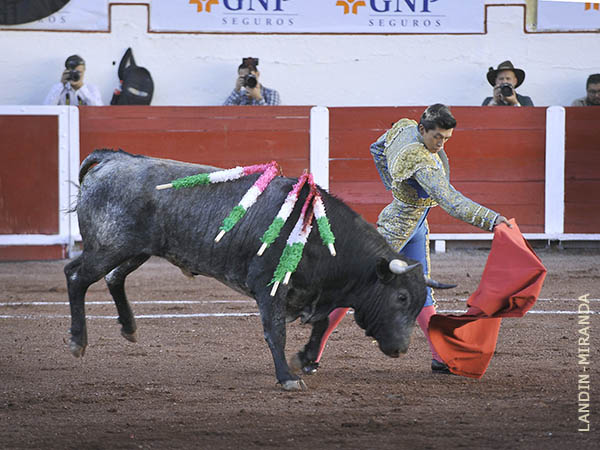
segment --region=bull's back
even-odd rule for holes
[[[212,276],[239,290],[247,290],[246,282],[249,266],[255,258],[261,236],[275,216],[283,198],[282,193],[290,190],[281,186],[291,184],[291,180],[277,179],[272,184],[280,187],[270,188],[261,197],[256,207],[250,209],[244,218],[218,243],[214,241],[222,222],[255,180],[256,176],[245,177],[241,180],[181,189],[156,190],[156,186],[183,177],[216,170],[211,167],[153,158],[134,156],[121,151],[96,155],[97,164],[89,169],[82,179],[79,202],[77,207],[84,248],[95,249],[109,249],[129,255],[145,254],[163,257],[192,273]],[[273,266],[272,257],[262,257],[259,263],[268,265],[272,274]]]
[[[144,244],[146,250],[155,253],[156,245],[152,240],[162,228],[161,220],[171,221],[173,215],[180,216],[189,210],[189,202],[174,197],[173,192],[157,191],[154,186],[181,177],[215,170],[212,167],[134,155],[122,151],[114,152],[105,150],[93,152],[82,164],[82,169],[88,167],[91,161],[95,164],[82,175],[79,199],[77,209],[82,237],[84,244],[110,246],[121,245]]]

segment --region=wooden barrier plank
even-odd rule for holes
[[[96,130],[105,131],[106,124],[110,123],[111,131],[133,131],[142,132],[152,130],[162,130],[172,132],[184,132],[188,131],[203,132],[215,130],[232,131],[257,131],[268,132],[284,130],[301,130],[306,129],[309,117],[289,119],[285,118],[269,117],[258,119],[239,117],[229,119],[221,118],[200,119],[192,118],[151,117],[141,118],[114,118],[96,117],[90,119],[86,126],[88,130]]]
[[[492,202],[514,204],[543,204],[544,192],[544,183],[526,182],[510,183],[488,182],[462,182],[454,184],[455,188],[471,199],[480,203]],[[366,182],[335,182],[330,184],[330,192],[345,200],[357,203],[366,203],[391,199],[391,192],[384,189],[382,182],[372,181]]]
[[[565,233],[600,233],[600,224],[598,218],[598,211],[600,211],[600,180],[596,180],[568,180],[565,194],[566,198],[565,207],[565,217],[569,219],[565,224]]]
[[[600,190],[600,150],[599,146],[600,138],[600,108],[571,107],[566,109],[565,178],[565,216],[564,229],[566,233],[600,233],[600,202],[598,194]]]
[[[288,158],[297,158],[306,157],[309,144],[309,136],[305,133],[280,132],[271,139],[265,139],[264,134],[259,132],[233,133],[220,132],[200,133],[167,133],[158,131],[142,133],[134,132],[99,133],[95,132],[87,132],[85,136],[85,149],[82,148],[81,156],[84,157],[96,148],[122,148],[127,151],[136,153],[155,152],[163,152],[171,154],[181,151],[214,155],[217,152],[221,158],[235,159],[239,157],[252,158],[254,154],[268,155],[272,157],[281,154]]]
[[[65,245],[48,245],[44,246],[40,245],[36,245],[32,246],[0,246],[0,261],[22,261],[45,260],[51,260],[64,259],[68,257],[67,253],[67,249]]]
[[[199,106],[195,107],[185,106],[143,106],[110,106],[98,107],[80,106],[80,112],[84,115],[90,114],[86,119],[90,117],[114,119],[122,119],[156,117],[185,118],[183,117],[232,119],[241,117],[261,119],[268,116],[288,118],[301,117],[307,117],[310,112],[311,106],[263,106],[259,108],[248,106],[213,106],[205,107]]]
[[[486,130],[532,130],[545,128],[546,107],[510,108],[476,107],[452,106],[451,110],[457,121],[457,127],[455,131],[479,129]],[[418,122],[426,106],[419,106],[415,107],[330,107],[330,125],[332,129],[341,130],[361,130],[371,133],[382,133],[391,127],[391,125],[402,118],[410,118]]]
[[[504,181],[544,181],[545,168],[544,147],[532,151],[525,152],[516,148],[503,154],[493,153],[471,153],[464,149],[458,151],[453,142],[452,146],[448,145],[447,149],[451,167],[451,181],[489,180]],[[344,180],[348,181],[353,180],[361,181],[369,178],[377,174],[370,152],[366,155],[358,153],[353,157],[338,157],[330,161],[331,179],[340,181]]]
[[[287,176],[298,177],[309,165],[310,107],[139,107],[96,107],[82,108],[81,123],[81,160],[97,148],[120,148],[131,153],[205,164],[226,168],[238,165],[247,165],[277,160]]]
[[[59,230],[58,167],[58,116],[21,116],[1,115],[0,120],[0,140],[7,151],[3,153],[0,168],[0,234],[56,234]]]
[[[190,130],[212,130],[216,128],[225,128],[233,130],[257,130],[290,129],[294,128],[305,129],[310,119],[310,107],[259,107],[260,111],[256,111],[254,107],[171,107],[125,106],[113,107],[80,107],[80,118],[89,128],[102,127],[107,121],[114,122],[113,126],[129,130],[168,129],[181,131]]]
[[[521,229],[523,226],[527,227],[527,232],[537,232],[541,233],[544,231],[543,227],[540,223],[544,216],[544,209],[535,204],[523,204],[517,205],[510,203],[490,203],[488,207],[510,218],[515,218]],[[440,233],[453,232],[469,233],[475,231],[474,227],[459,220],[451,216],[437,206],[430,213],[429,221],[435,231]]]
[[[450,216],[440,208],[436,207],[431,209],[428,219],[431,233],[484,233],[484,231],[476,227],[467,224]],[[536,223],[539,219],[539,215],[543,217],[543,211],[537,210],[533,211],[529,204],[517,207],[513,207],[513,214],[507,217],[515,217],[522,232],[533,233],[543,233],[543,226]],[[357,204],[351,202],[347,203],[368,222],[375,224],[380,212],[387,204]],[[509,205],[493,205],[501,208]]]
[[[502,206],[501,213],[517,215],[527,227],[543,231],[545,159],[545,108],[503,108],[453,107],[452,111],[459,122],[452,138],[446,146],[451,166],[451,179],[456,188],[469,197],[493,209],[495,205]],[[405,116],[418,119],[425,107],[403,107],[399,108],[331,108],[330,129],[331,136],[330,191],[357,207],[369,220],[373,220],[386,202],[380,199],[389,197],[382,186],[376,187],[380,181],[369,151],[369,146],[394,122]],[[473,232],[469,225],[433,215],[432,219],[439,232]],[[375,208],[369,207],[369,203],[376,204]]]
[[[341,159],[334,159],[330,160],[330,182],[338,182],[351,181],[358,182],[375,181],[379,180],[379,176],[373,161],[369,155],[369,158]]]

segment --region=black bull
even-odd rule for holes
[[[131,342],[136,342],[136,323],[124,290],[125,277],[154,255],[164,258],[187,273],[209,276],[256,300],[260,312],[265,338],[273,356],[277,380],[287,390],[303,389],[306,385],[291,371],[285,358],[286,322],[299,318],[313,327],[309,343],[293,357],[297,371],[312,364],[317,356],[319,343],[328,323],[328,314],[337,307],[353,307],[357,324],[378,341],[381,351],[394,358],[407,351],[415,320],[425,301],[426,289],[421,266],[417,265],[399,274],[390,272],[389,261],[399,258],[378,232],[341,201],[320,190],[336,241],[337,256],[331,256],[315,230],[310,236],[301,261],[289,284],[280,286],[275,296],[271,297],[269,285],[288,236],[299,215],[308,187],[304,187],[294,210],[278,238],[261,257],[256,255],[262,234],[267,229],[296,179],[276,177],[238,224],[217,243],[214,239],[223,220],[254,182],[258,175],[245,177],[239,180],[185,189],[156,191],[155,186],[185,176],[212,171],[216,168],[128,154],[122,151],[100,150],[92,153],[82,163],[79,176],[80,190],[77,209],[83,244],[83,253],[65,267],[72,320],[70,350],[76,356],[83,356],[87,345],[84,299],[88,286],[104,277],[116,305],[122,335]]]

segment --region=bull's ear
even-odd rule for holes
[[[390,271],[389,266],[389,261],[384,258],[378,258],[376,265],[376,272],[379,279],[385,284],[386,284],[392,281],[395,275]]]

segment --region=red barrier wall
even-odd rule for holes
[[[58,233],[58,121],[58,116],[0,116],[0,140],[3,144],[2,161],[0,165],[0,234],[53,234]]]
[[[80,107],[80,143],[82,160],[95,149],[105,148],[122,149],[131,153],[205,164],[225,168],[266,162],[276,159],[284,170],[285,175],[293,177],[300,176],[303,170],[309,168],[309,152],[310,106],[288,107],[185,107],[110,106],[106,107]]]
[[[119,148],[134,153],[227,167],[277,160],[288,176],[296,177],[309,167],[310,106],[286,107],[80,107],[80,148],[81,160],[96,148]],[[453,107],[459,124],[446,148],[451,164],[451,179],[455,187],[474,200],[516,219],[524,232],[540,233],[544,232],[545,108],[501,108]],[[0,143],[2,150],[0,169],[0,234],[57,234],[59,225],[58,172],[58,116],[0,115]],[[362,107],[358,108],[330,108],[330,191],[346,201],[373,223],[380,211],[391,199],[391,194],[383,189],[369,152],[370,144],[401,117],[418,118],[425,107]],[[600,130],[600,108],[566,108],[566,191],[565,233],[600,233]],[[64,258],[64,246],[0,246],[0,260]],[[435,233],[472,233],[478,230],[449,216],[435,207],[430,216],[431,231]]]
[[[544,232],[545,117],[545,108],[503,108],[453,107],[452,111],[457,119],[458,125],[446,147],[451,167],[451,182],[457,189],[470,198],[507,216],[516,218],[523,232]],[[425,107],[412,107],[362,108],[330,108],[330,158],[330,191],[346,201],[369,221],[375,222],[380,211],[391,199],[391,193],[384,189],[370,155],[369,146],[396,121],[406,116],[418,120]],[[451,217],[439,208],[434,208],[428,217],[432,233],[472,233],[480,230]]]
[[[600,107],[571,107],[566,109],[566,144],[565,167],[565,218],[564,229],[565,233],[600,233]]]
[[[58,116],[23,116],[0,115],[0,140],[2,151],[0,170],[0,234],[57,234],[59,230],[58,167]],[[64,256],[64,246],[8,247],[0,246],[0,260],[10,260],[23,259],[18,255],[28,255],[27,259],[56,259]]]

